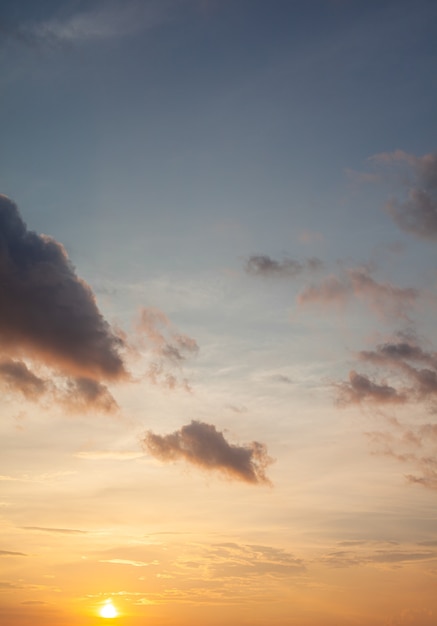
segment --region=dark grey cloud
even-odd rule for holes
[[[4,550],[0,550],[0,556],[29,556],[26,554],[21,552],[9,551]]]
[[[178,431],[165,436],[157,435],[150,431],[146,435],[144,441],[145,449],[154,456],[164,462],[183,460],[206,470],[216,470],[231,478],[254,484],[270,484],[266,475],[266,468],[272,463],[272,459],[268,456],[266,446],[258,442],[253,442],[245,446],[231,444],[226,440],[222,432],[217,431],[214,425],[197,421],[193,421]]]
[[[398,186],[403,192],[403,198],[393,197],[387,202],[385,209],[400,228],[421,238],[431,240],[437,240],[437,153],[432,153],[417,157],[400,150],[389,153],[384,153],[373,156],[371,161],[381,167],[385,176],[395,177]]]
[[[271,277],[293,277],[297,276],[305,271],[314,271],[320,269],[324,263],[316,258],[311,258],[301,262],[291,259],[285,259],[282,261],[277,261],[266,255],[253,255],[246,261],[245,269],[247,273],[258,276]]]
[[[0,352],[9,356],[25,356],[45,364],[68,376],[88,378],[94,380],[123,378],[126,373],[120,350],[123,346],[122,340],[116,336],[98,309],[92,290],[76,273],[62,245],[50,237],[29,231],[23,221],[15,204],[5,196],[0,196],[0,302]],[[15,381],[20,377],[15,370]]]

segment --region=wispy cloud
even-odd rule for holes
[[[258,442],[253,442],[245,446],[231,444],[226,440],[222,432],[217,431],[214,425],[192,420],[190,424],[183,426],[180,430],[168,435],[161,436],[149,431],[144,438],[144,447],[152,455],[164,462],[184,460],[205,470],[216,470],[231,478],[254,484],[270,484],[265,472],[267,468],[273,461],[268,455],[265,445]]]
[[[96,450],[92,451],[83,451],[77,452],[74,456],[78,458],[89,460],[119,460],[121,461],[134,459],[142,457],[143,453],[138,451]]]
[[[311,258],[302,262],[287,258],[281,261],[278,261],[266,255],[252,255],[246,262],[245,269],[247,273],[258,276],[271,277],[295,277],[306,271],[313,271],[321,269],[323,262],[316,258]]]
[[[334,551],[326,555],[322,560],[323,563],[331,567],[349,567],[367,565],[392,565],[401,566],[412,562],[433,560],[437,559],[437,553],[433,551],[401,550],[378,549],[371,552],[347,550],[342,550]]]
[[[211,575],[215,578],[237,577],[241,578],[246,577],[254,578],[260,576],[290,576],[304,573],[306,569],[304,562],[285,550],[263,545],[248,545],[233,543],[223,543],[211,546],[209,553]]]
[[[51,528],[32,526],[23,526],[22,529],[28,530],[47,533],[54,534],[66,534],[70,535],[81,534],[87,534],[87,531],[73,529],[55,528]]]
[[[19,31],[21,37],[30,41],[52,44],[67,43],[82,44],[92,42],[123,38],[155,27],[168,19],[177,4],[176,0],[128,0],[124,1],[114,0],[103,1],[99,0],[87,3],[87,9],[69,12],[64,8],[44,20],[29,22],[21,25]]]
[[[116,558],[112,559],[108,559],[99,561],[103,563],[108,563],[120,565],[127,565],[135,567],[147,567],[159,564],[159,561],[155,560],[150,562],[138,561],[126,559],[119,559]]]

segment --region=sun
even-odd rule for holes
[[[110,600],[108,600],[105,604],[100,610],[100,616],[103,618],[115,618],[118,616],[118,612]]]

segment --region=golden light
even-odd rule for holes
[[[105,604],[100,610],[100,616],[103,618],[115,618],[119,615],[116,609],[110,600],[108,600]]]

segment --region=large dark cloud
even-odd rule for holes
[[[123,342],[114,334],[98,309],[92,289],[77,276],[64,248],[52,238],[28,230],[15,204],[5,196],[0,197],[0,352],[12,356],[25,356],[43,363],[69,376],[82,377],[94,380],[122,378],[126,373],[119,351]],[[9,378],[13,375],[9,366]],[[15,369],[15,379],[19,370]]]
[[[265,445],[258,442],[253,442],[244,446],[230,444],[225,438],[222,432],[217,431],[214,425],[192,420],[190,424],[183,426],[180,430],[168,435],[161,436],[149,431],[145,436],[144,445],[150,454],[163,461],[175,461],[181,459],[207,470],[217,470],[231,478],[254,484],[270,484],[265,473],[267,466],[273,462],[267,453]]]

